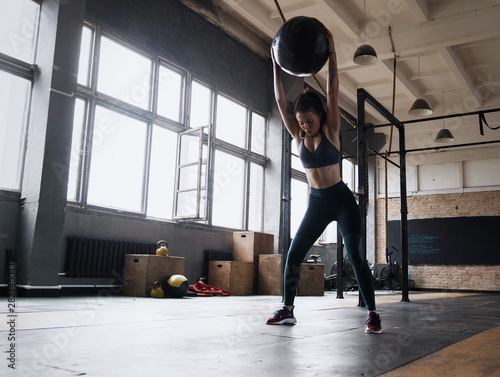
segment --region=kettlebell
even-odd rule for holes
[[[151,297],[154,298],[164,298],[164,292],[162,288],[161,287],[161,283],[158,281],[156,281],[152,290],[151,291]]]
[[[168,256],[168,245],[166,241],[164,240],[160,240],[157,245],[158,245],[156,252],[156,255],[163,256]]]

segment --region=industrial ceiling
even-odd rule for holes
[[[314,17],[321,21],[334,35],[337,53],[340,84],[340,106],[356,117],[356,93],[358,88],[363,88],[392,113],[394,60],[396,56],[396,80],[394,102],[394,115],[401,121],[423,119],[438,116],[500,108],[500,0],[348,0],[343,1],[325,0],[277,0],[286,20],[296,16]],[[181,0],[188,6],[225,30],[264,57],[268,57],[272,39],[283,23],[274,0]],[[484,125],[484,136],[480,132],[478,115],[426,121],[406,125],[406,149],[443,147],[433,139],[443,126],[453,133],[455,140],[449,145],[460,145],[500,140],[500,130],[492,130]],[[353,55],[358,46],[367,43],[377,51],[378,61],[370,65],[358,65],[353,62]],[[422,118],[409,115],[408,111],[417,98],[424,98],[433,110],[433,114]],[[367,121],[376,124],[385,124],[387,120],[367,105]],[[500,112],[485,113],[485,119],[491,128],[500,126]],[[323,85],[326,80],[326,65],[316,76]],[[500,143],[468,146],[468,148],[499,147]],[[309,77],[305,81],[317,89],[315,82]],[[388,134],[390,127],[376,130]],[[394,141],[391,150],[398,150]],[[390,148],[387,143],[382,149]]]

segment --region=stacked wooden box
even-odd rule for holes
[[[123,291],[124,295],[128,296],[143,297],[149,297],[155,282],[160,281],[164,287],[167,281],[172,275],[179,274],[183,275],[185,257],[163,256],[140,254],[129,254],[125,256],[125,261]]]
[[[283,269],[285,261],[282,254],[273,254],[274,244],[274,235],[256,232],[233,232],[233,261],[209,261],[208,284],[228,291],[233,295],[249,295],[253,294],[268,295],[283,295]],[[324,295],[324,264],[302,263],[301,268],[301,276],[296,295],[309,296]]]
[[[211,261],[209,264],[209,284],[219,288],[227,290],[233,295],[248,295],[258,293],[259,275],[259,256],[263,254],[273,254],[274,244],[274,235],[257,232],[233,232],[233,261]]]
[[[284,262],[282,254],[259,254],[258,287],[258,294],[263,295],[283,295],[283,264]]]
[[[253,292],[253,265],[251,262],[239,261],[209,261],[209,285],[228,291],[232,295],[251,295]]]
[[[285,263],[282,254],[274,254],[272,255],[259,255],[259,270],[258,293],[262,295],[283,295],[283,263]],[[298,288],[297,289],[297,295],[302,296],[324,296],[324,264],[301,263],[301,274]]]
[[[324,264],[308,263],[301,263],[301,272],[299,284],[297,291],[297,295],[302,296],[324,296]]]

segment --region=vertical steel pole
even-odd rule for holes
[[[360,116],[364,115],[364,111],[360,113],[360,92],[363,92],[363,99],[369,102],[371,106],[387,119],[394,123],[398,129],[399,133],[400,176],[400,186],[401,208],[401,241],[402,269],[402,301],[410,301],[408,295],[408,231],[407,227],[408,223],[407,216],[407,196],[406,173],[406,157],[405,134],[404,124],[400,123],[392,114],[379,103],[368,93],[361,88],[358,91],[358,125],[360,122]]]
[[[339,226],[337,224],[337,272],[336,270],[337,276],[336,275],[337,299],[344,299],[343,292],[343,244],[341,231]],[[341,177],[342,177],[342,140],[340,136],[339,164],[339,168]]]
[[[365,185],[366,181],[365,172],[366,163],[365,146],[365,138],[364,134],[365,130],[365,97],[364,92],[358,89],[357,94],[357,148],[358,170],[358,186],[357,190],[359,195],[358,199],[359,203],[359,208],[361,219],[361,230],[363,254],[361,259],[366,259],[366,198]],[[358,306],[364,307],[365,303],[359,290],[359,299]]]
[[[402,301],[409,301],[408,284],[408,227],[407,212],[408,214],[407,205],[407,192],[406,169],[406,157],[405,134],[405,129],[403,123],[397,126],[399,132],[400,178],[401,216],[401,244],[402,266]]]
[[[291,159],[291,147],[292,137],[285,129],[284,132],[283,174],[282,212],[283,214],[282,221],[282,232],[283,236],[282,249],[282,269],[284,270],[287,256],[291,241],[291,235],[290,231],[291,221],[291,178],[292,174]]]

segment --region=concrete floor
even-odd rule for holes
[[[411,302],[401,302],[401,292],[377,292],[377,306],[382,317],[384,333],[379,335],[364,334],[365,309],[357,306],[358,292],[347,293],[344,299],[336,299],[336,292],[326,292],[324,297],[297,297],[295,313],[299,323],[291,326],[268,326],[264,321],[282,304],[279,296],[243,296],[158,299],[117,296],[111,297],[102,292],[91,297],[17,298],[14,317],[8,317],[6,299],[1,307],[0,342],[3,355],[0,367],[2,376],[194,376],[376,376],[391,371],[390,376],[472,376],[459,370],[449,374],[449,355],[443,354],[452,345],[464,345],[457,351],[460,358],[470,351],[464,340],[472,341],[477,334],[489,334],[481,346],[470,347],[471,353],[491,349],[495,355],[486,360],[479,359],[483,367],[475,369],[474,377],[499,375],[500,363],[497,353],[500,334],[500,296],[494,294],[410,293]],[[422,366],[409,374],[401,372],[426,358],[438,359],[441,366],[429,375]],[[10,319],[15,319],[15,370],[10,369],[8,341]]]

